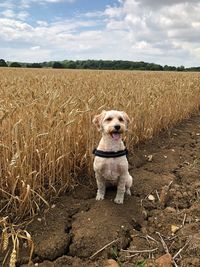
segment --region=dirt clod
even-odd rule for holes
[[[172,256],[168,253],[169,254],[165,254],[160,257],[159,258],[155,260],[155,266],[158,267],[170,267],[174,266],[172,264]]]
[[[116,261],[112,259],[108,259],[106,263],[105,267],[119,267],[119,265]]]

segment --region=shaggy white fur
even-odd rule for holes
[[[127,194],[131,195],[130,188],[132,184],[132,177],[128,171],[128,163],[126,155],[118,157],[112,158],[106,158],[95,156],[93,165],[98,188],[96,198],[96,200],[103,200],[104,198],[106,187],[107,182],[117,185],[117,193],[114,202],[118,204],[123,204],[125,190]],[[99,144],[97,148],[98,150],[107,151],[111,151],[115,152],[126,149],[122,140],[122,134],[127,130],[130,120],[128,116],[125,112],[122,111],[112,110],[109,111],[102,111],[102,113],[94,117],[93,122],[97,127],[98,130],[102,133],[102,137]]]

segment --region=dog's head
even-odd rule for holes
[[[93,122],[97,127],[98,130],[105,134],[108,134],[111,138],[115,140],[119,140],[121,138],[121,134],[122,134],[128,129],[128,125],[130,121],[129,117],[128,116],[125,112],[121,111],[113,110],[109,110],[111,111],[102,111],[102,113],[94,117]]]

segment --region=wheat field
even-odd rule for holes
[[[200,105],[200,74],[196,73],[112,71],[98,71],[31,69],[18,69],[0,68],[0,213],[9,215],[12,220],[34,215],[41,207],[48,206],[52,198],[61,194],[78,183],[90,184],[95,180],[92,168],[92,150],[97,144],[100,136],[91,122],[94,115],[108,109],[117,109],[126,111],[132,120],[126,140],[130,153],[136,143],[150,138],[161,130],[169,127],[187,117],[198,109]]]

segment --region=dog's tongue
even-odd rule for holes
[[[120,134],[118,133],[112,133],[112,138],[117,141],[118,140],[120,139]]]

